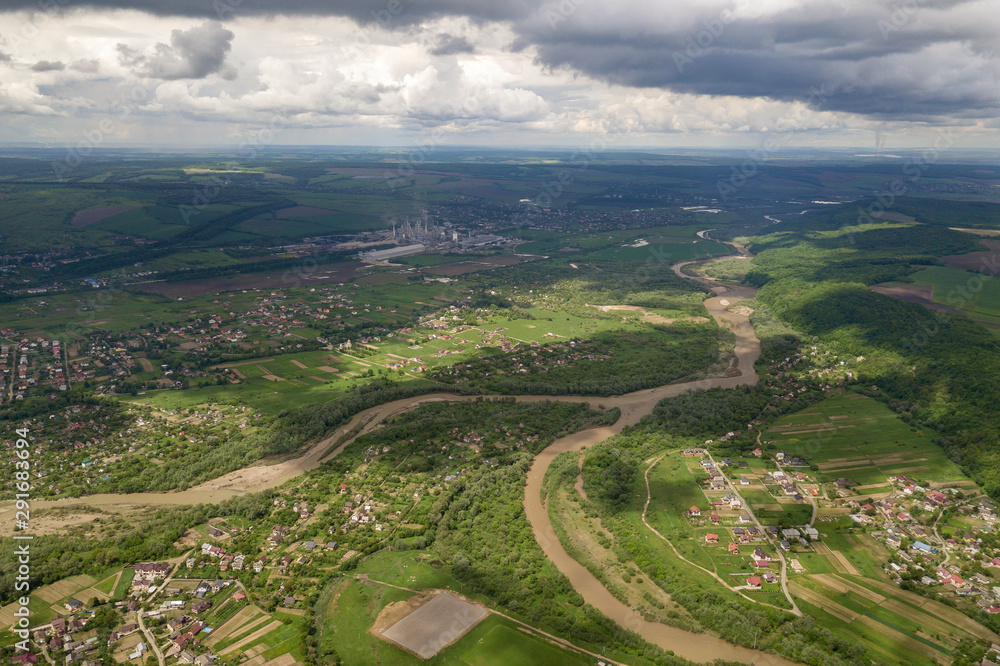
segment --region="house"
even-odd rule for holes
[[[688,512],[689,516],[694,517],[699,517],[701,516],[701,512],[699,508],[695,506],[693,506],[689,508]]]
[[[83,603],[75,598],[72,598],[65,602],[64,607],[69,611],[74,612],[79,610],[83,607]]]
[[[740,484],[743,485],[750,485],[750,479],[744,476],[740,476]]]
[[[170,572],[171,566],[165,563],[148,563],[137,563],[134,567],[136,576],[148,578],[160,578],[164,577]]]
[[[200,614],[212,607],[213,603],[211,600],[202,599],[194,603],[192,607],[192,612]]]
[[[711,514],[710,517],[710,521],[713,523],[720,523],[721,519],[719,515],[717,514]]]
[[[776,573],[768,571],[763,574],[764,581],[769,584],[776,583],[778,579]]]
[[[753,566],[757,568],[769,568],[771,562],[767,560],[753,560]]]
[[[739,515],[739,522],[742,524],[746,524],[752,522],[752,520],[749,514],[744,513]]]
[[[728,550],[730,554],[739,554],[739,548],[737,544],[733,542],[729,542],[728,546]]]
[[[714,533],[707,533],[705,536],[706,543],[713,544],[718,543],[719,539],[718,534]]]
[[[757,576],[750,576],[748,579],[748,585],[754,588],[760,588],[762,585],[762,581],[761,577]]]
[[[915,541],[911,547],[913,551],[914,550],[922,552],[931,553],[936,553],[939,551],[933,548],[929,545],[923,542],[919,541]]]
[[[295,598],[292,596],[285,596],[283,600],[283,605],[289,607],[293,606],[296,602]]]
[[[764,560],[768,561],[771,559],[768,553],[767,553],[760,547],[755,547],[753,554],[754,559],[759,560]]]

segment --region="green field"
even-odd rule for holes
[[[320,644],[329,649],[335,649],[346,664],[380,663],[386,666],[414,666],[418,664],[462,664],[473,666],[501,663],[523,666],[543,663],[558,666],[572,666],[593,663],[577,654],[558,647],[541,638],[529,634],[518,625],[504,618],[490,615],[457,642],[430,659],[423,661],[399,648],[372,635],[368,631],[380,610],[390,603],[408,599],[413,593],[398,589],[375,585],[363,585],[352,580],[345,580],[338,584],[334,593],[322,596],[317,611],[325,613],[320,636]]]
[[[1000,325],[1000,282],[993,276],[983,276],[961,269],[936,266],[919,271],[911,276],[915,284],[933,287],[933,300],[937,303],[962,310],[972,319],[990,324]]]
[[[115,586],[112,598],[116,600],[124,599],[126,596],[130,587],[135,574],[135,568],[127,567],[122,570],[122,574],[116,586]]]
[[[934,441],[932,433],[925,429],[909,425],[882,403],[851,391],[827,399],[802,411],[779,417],[764,434],[771,449],[799,456],[816,467],[815,473],[822,481],[829,482],[844,477],[860,485],[876,484],[885,485],[888,476],[901,475],[923,481],[954,481],[967,479],[961,470]]]

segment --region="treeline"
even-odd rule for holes
[[[99,538],[82,532],[76,536],[58,536],[36,535],[31,543],[30,585],[32,589],[80,574],[97,575],[116,565],[176,556],[180,552],[172,546],[187,530],[212,518],[223,516],[242,516],[254,521],[266,516],[272,507],[273,491],[240,496],[219,504],[150,509],[140,516],[124,517],[112,515],[94,521]],[[0,557],[0,606],[9,603],[18,595],[14,586],[18,565],[16,557]],[[76,508],[101,513],[98,508],[78,507]]]

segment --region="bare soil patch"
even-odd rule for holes
[[[897,298],[906,301],[920,304],[932,309],[957,314],[965,314],[956,309],[936,303],[932,299],[933,288],[928,286],[895,284],[884,284],[871,286],[871,290],[877,293]]]
[[[334,214],[338,212],[334,210],[320,208],[312,206],[294,206],[277,211],[277,217],[282,218],[292,218]]]
[[[76,212],[70,224],[74,226],[85,227],[102,220],[140,207],[133,206],[120,206],[118,207],[103,207],[84,209]]]
[[[646,322],[656,324],[671,324],[680,321],[704,323],[709,321],[708,318],[699,316],[679,318],[668,318],[651,312],[639,306],[623,305],[593,305],[587,304],[587,307],[593,307],[603,312],[618,311],[632,311],[642,313]]]
[[[991,239],[979,241],[989,249],[985,251],[974,252],[958,255],[952,255],[941,257],[946,266],[964,270],[977,271],[982,267],[991,265],[995,263],[997,253],[1000,252],[1000,240]]]
[[[301,362],[297,360],[291,360],[291,363],[302,369],[307,369],[307,366]]]
[[[447,592],[442,592],[385,630],[380,633],[380,637],[397,645],[423,659],[429,659],[446,647],[459,639],[489,614],[489,610],[459,598]]]

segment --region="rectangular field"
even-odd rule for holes
[[[425,659],[431,658],[446,646],[458,639],[488,615],[488,611],[445,592],[438,595],[382,633],[382,636]]]

